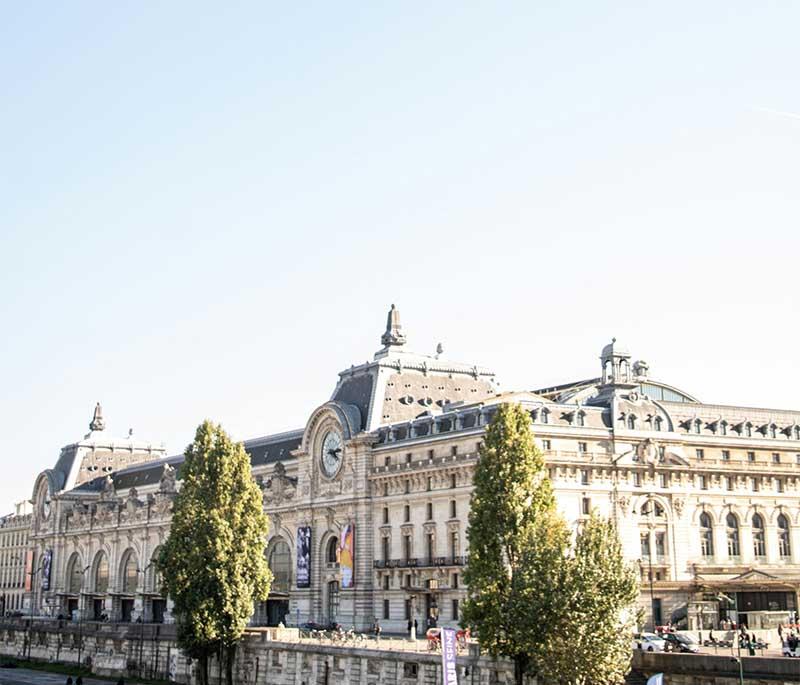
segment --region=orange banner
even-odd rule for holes
[[[24,588],[26,592],[30,592],[32,588],[32,580],[34,561],[34,554],[33,550],[26,550],[25,557],[25,577]]]

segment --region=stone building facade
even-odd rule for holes
[[[544,453],[560,509],[574,527],[594,509],[618,522],[627,557],[642,569],[642,599],[648,623],[682,622],[693,628],[736,618],[732,604],[735,599],[740,618],[753,628],[768,627],[795,614],[800,583],[800,412],[705,404],[689,394],[651,377],[649,367],[615,340],[602,350],[598,377],[533,391],[501,392],[491,370],[447,360],[439,350],[431,356],[410,352],[394,306],[372,361],[342,370],[330,399],[312,410],[302,429],[244,441],[272,524],[265,552],[276,579],[269,600],[255,609],[253,624],[335,622],[364,629],[379,619],[385,632],[405,632],[408,621],[416,619],[419,627],[457,624],[465,590],[461,575],[469,553],[467,526],[472,477],[485,427],[501,402],[518,402],[529,411],[538,444]],[[150,443],[108,438],[96,413],[86,439],[64,448],[55,468],[41,474],[34,485],[31,537],[35,573],[49,554],[51,571],[46,585],[41,575],[28,599],[39,614],[122,620],[170,621],[169,603],[162,597],[150,562],[168,533],[171,502],[179,485],[182,456],[170,457]]]
[[[15,512],[0,518],[0,615],[21,612],[24,606],[24,600],[26,589],[26,555],[29,551],[29,535],[32,518],[30,510],[30,503],[26,500],[15,505]]]

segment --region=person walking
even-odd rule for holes
[[[374,629],[374,633],[376,641],[377,642],[379,642],[381,634],[382,629],[380,624],[378,620],[375,621]]]
[[[73,680],[71,676],[68,676],[66,680],[66,685],[73,685]]]
[[[78,676],[75,682],[75,685],[83,685],[83,683],[82,676]]]

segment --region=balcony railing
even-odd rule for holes
[[[468,557],[466,556],[455,556],[424,558],[410,558],[400,559],[378,560],[374,560],[374,568],[380,569],[399,568],[422,568],[439,567],[462,566],[466,565]]]

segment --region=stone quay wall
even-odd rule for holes
[[[245,685],[436,685],[442,682],[440,652],[428,652],[425,640],[410,641],[403,639],[369,639],[359,644],[333,644],[328,641],[300,639],[296,629],[265,628],[248,630],[240,644],[234,670],[236,682]],[[41,661],[78,664],[79,659],[100,675],[168,680],[171,669],[176,682],[192,685],[196,682],[195,665],[182,655],[176,644],[176,627],[171,625],[53,621],[18,619],[0,621],[0,655]],[[459,653],[457,662],[459,682],[468,685],[511,685],[513,681],[513,665],[509,662],[481,656],[477,645],[470,645],[469,649]],[[209,663],[212,680],[220,675],[220,664],[215,658]]]
[[[664,685],[739,685],[739,666],[737,661],[730,656],[706,654],[671,654],[635,651],[632,668],[648,677],[658,673],[665,673]],[[742,657],[744,684],[749,685],[797,685],[800,681],[800,659],[784,657],[748,657]]]

